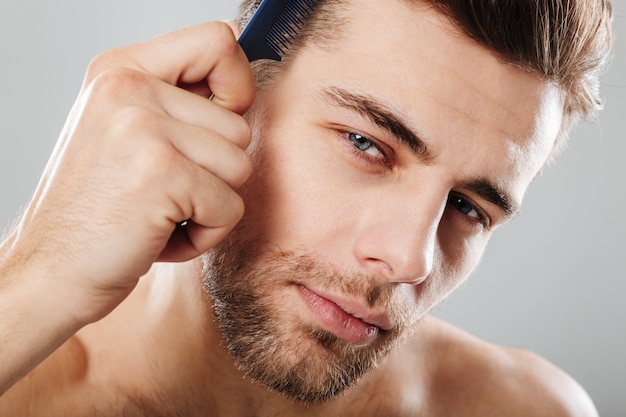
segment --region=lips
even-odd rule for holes
[[[322,294],[311,290],[299,284],[297,288],[304,303],[320,326],[345,341],[358,345],[365,345],[373,342],[381,331],[389,330],[392,326],[389,317],[383,313],[376,313],[356,300],[341,296]]]

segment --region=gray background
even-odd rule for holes
[[[490,341],[530,349],[549,359],[574,376],[588,390],[603,416],[626,417],[626,308],[622,299],[626,293],[626,208],[625,165],[626,145],[621,133],[626,102],[626,47],[622,39],[626,35],[625,0],[615,0],[617,40],[613,67],[603,80],[607,104],[599,123],[580,125],[572,138],[568,151],[533,185],[526,198],[523,214],[496,234],[479,269],[464,286],[439,308],[436,314]],[[165,31],[207,20],[232,18],[237,0],[110,0],[97,2],[82,0],[2,0],[0,6],[0,223],[8,224],[30,197],[78,90],[88,61],[99,52],[150,37]]]

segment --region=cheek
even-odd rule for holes
[[[337,215],[341,207],[332,179],[335,172],[331,166],[327,153],[322,152],[320,145],[301,137],[295,137],[290,139],[288,144],[267,141],[256,147],[252,158],[254,167],[252,176],[241,192],[246,204],[245,219],[269,240],[273,240],[282,245],[304,244],[303,239],[315,239],[315,235],[321,235],[325,229]],[[272,137],[286,137],[277,133],[271,132]]]
[[[431,308],[444,299],[460,285],[464,282],[477,266],[487,244],[488,237],[476,237],[460,240],[450,232],[439,230],[438,235],[438,242],[435,255],[433,271],[428,280],[423,283],[420,295],[421,307],[426,310]]]

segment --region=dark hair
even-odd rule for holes
[[[563,93],[564,102],[562,127],[557,143],[559,148],[572,126],[581,118],[594,119],[603,104],[600,94],[599,76],[606,68],[612,43],[612,6],[608,0],[401,0],[408,4],[429,6],[448,17],[457,28],[479,44],[494,52],[502,61],[539,74],[546,80],[555,83]],[[319,44],[328,41],[328,36],[336,36],[340,21],[345,18],[345,0],[319,0],[316,10],[307,22],[296,43],[290,47],[286,61],[308,42]],[[243,27],[259,4],[261,0],[244,0],[241,6],[238,23]],[[260,83],[272,72],[260,66]]]

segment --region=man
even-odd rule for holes
[[[532,354],[489,344],[428,316],[428,311],[470,275],[493,231],[516,214],[526,189],[561,143],[575,120],[598,110],[597,75],[605,62],[610,41],[610,5],[602,1],[552,2],[498,6],[490,2],[388,1],[321,1],[282,64],[257,63],[252,71],[236,41],[237,28],[223,23],[200,25],[98,56],[89,67],[82,89],[32,201],[17,227],[7,236],[0,251],[0,391],[0,416],[343,416],[360,415],[383,416],[597,416],[589,397],[569,376]],[[255,5],[246,3],[241,10],[245,20]]]

